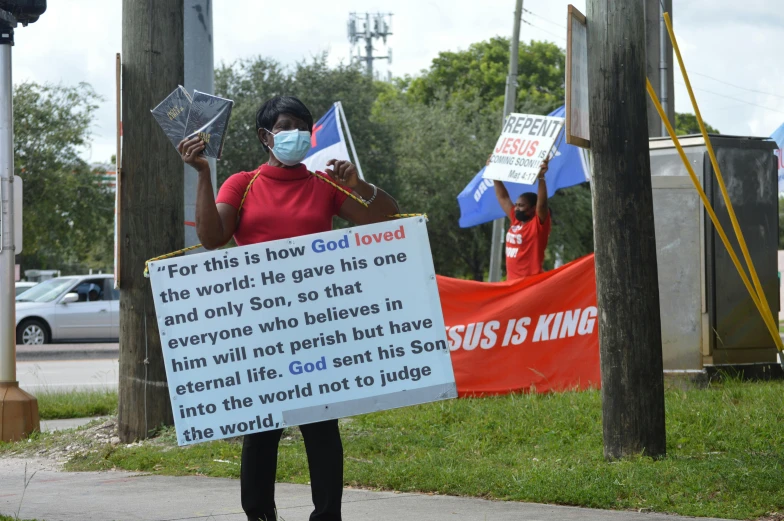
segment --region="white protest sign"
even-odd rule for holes
[[[178,442],[183,445],[456,397],[457,393],[424,217],[412,218],[153,262],[149,268]]]
[[[512,113],[508,116],[505,122],[503,130],[492,155],[490,163],[485,170],[482,178],[526,184],[531,184],[535,181],[541,164],[547,157],[563,126],[564,119],[556,117]]]

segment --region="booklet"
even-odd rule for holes
[[[197,135],[205,142],[206,146],[204,152],[206,156],[220,159],[233,105],[233,101],[198,91],[194,91],[183,135],[188,138]]]
[[[151,110],[154,117],[175,148],[175,150],[185,135],[185,131],[191,104],[191,97],[184,87],[179,86],[157,106]]]

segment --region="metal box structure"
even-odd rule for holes
[[[776,347],[728,253],[705,211],[678,152],[669,138],[652,138],[650,142],[651,166],[662,327],[663,358],[665,370],[701,370],[706,365],[776,362]],[[778,239],[778,197],[775,143],[757,138],[710,135],[711,141],[732,203],[767,300],[776,321],[779,309],[779,286],[777,261]],[[685,136],[679,140],[741,262],[743,258],[702,136]]]

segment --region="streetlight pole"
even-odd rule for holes
[[[502,126],[508,115],[514,111],[516,100],[520,29],[523,10],[523,0],[517,0],[510,49],[509,75],[507,79],[505,97]],[[489,282],[498,282],[501,278],[501,264],[504,248],[504,234],[505,216],[493,221],[489,277]]]
[[[0,384],[16,382],[15,337],[15,295],[14,217],[13,178],[14,170],[13,145],[12,68],[11,64],[13,39],[13,28],[4,25],[0,34],[0,205],[2,209],[0,213],[0,284]]]
[[[2,0],[0,4],[0,441],[16,441],[40,429],[37,399],[20,388],[16,376],[15,268],[14,213],[13,181],[14,177],[13,137],[13,116],[12,47],[14,43],[14,30],[19,22],[26,25],[35,21],[47,9],[45,0],[10,1]]]

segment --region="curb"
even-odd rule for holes
[[[94,359],[119,359],[119,346],[115,344],[76,345],[70,344],[50,344],[48,345],[25,346],[19,345],[16,346],[16,357],[17,361],[73,360]]]

